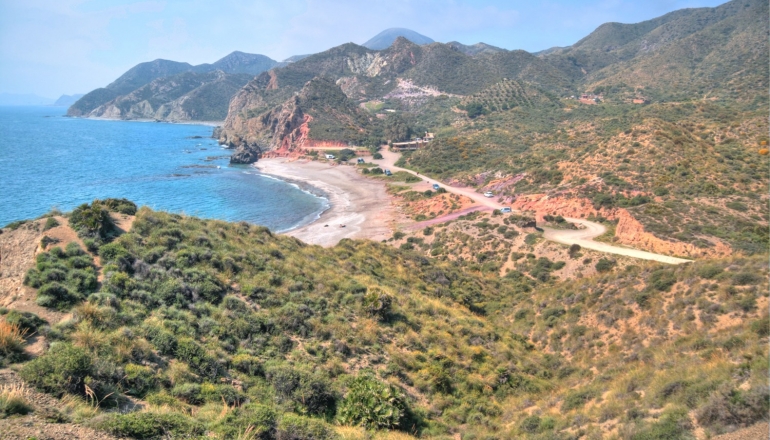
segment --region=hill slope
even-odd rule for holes
[[[345,240],[327,250],[244,223],[234,224],[139,209],[129,231],[121,234],[100,210],[110,205],[134,213],[131,203],[112,200],[81,206],[53,230],[42,231],[46,220],[33,221],[0,233],[2,247],[26,237],[34,245],[22,259],[17,254],[3,260],[30,262],[21,298],[37,297],[35,310],[48,309],[47,322],[24,310],[18,294],[2,297],[5,313],[0,326],[24,326],[44,341],[33,361],[25,357],[26,339],[17,335],[3,341],[0,362],[19,363],[18,372],[27,385],[65,400],[59,405],[45,404],[45,420],[74,421],[123,437],[211,435],[234,437],[247,431],[272,440],[303,432],[306,438],[339,439],[337,431],[353,434],[351,426],[362,422],[372,430],[400,429],[427,438],[443,439],[458,435],[503,438],[572,438],[577,430],[583,436],[604,436],[615,431],[629,438],[690,438],[694,430],[710,436],[767,418],[767,305],[764,257],[725,259],[674,267],[650,264],[599,267],[599,275],[563,281],[541,276],[550,266],[522,254],[506,276],[473,274],[455,265],[377,243]],[[40,233],[68,239],[34,257]],[[77,229],[100,259],[81,249],[69,225]],[[78,402],[87,397],[101,401],[97,409]],[[129,397],[146,408],[130,407]],[[3,411],[18,412],[18,404]]]

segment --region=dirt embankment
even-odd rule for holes
[[[565,217],[586,218],[599,215],[608,219],[618,221],[615,231],[615,235],[617,243],[626,245],[656,253],[671,255],[677,255],[695,258],[713,257],[725,257],[732,254],[732,249],[728,246],[721,242],[717,242],[713,248],[702,249],[688,243],[663,240],[644,230],[643,225],[632,216],[626,209],[620,208],[610,210],[604,209],[595,209],[589,200],[582,198],[551,197],[544,194],[535,194],[531,195],[522,195],[512,202],[512,208],[520,210],[534,212],[540,222],[545,214],[560,215]]]

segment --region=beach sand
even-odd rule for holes
[[[391,205],[391,200],[387,193],[383,182],[367,178],[359,174],[354,166],[344,165],[333,166],[322,162],[281,158],[259,159],[254,165],[262,173],[290,181],[300,182],[317,188],[324,192],[332,207],[320,215],[319,219],[305,226],[287,232],[286,235],[293,236],[307,243],[328,247],[336,245],[342,238],[381,240],[391,238],[396,221],[396,211]]]

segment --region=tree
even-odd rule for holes
[[[390,140],[395,142],[407,140],[411,137],[412,132],[411,129],[403,119],[398,115],[391,115],[387,120],[385,126],[385,134]]]

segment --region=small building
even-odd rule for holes
[[[429,141],[420,139],[422,140],[416,140],[404,142],[396,142],[391,144],[392,149],[399,151],[411,151],[419,149],[423,145],[428,143]]]

